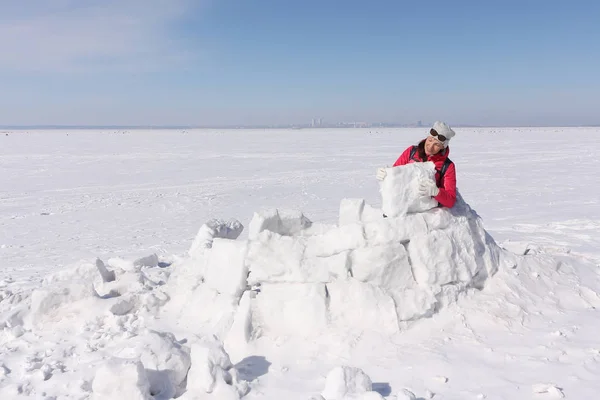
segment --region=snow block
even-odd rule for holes
[[[115,300],[115,302],[110,306],[109,310],[112,314],[120,316],[125,315],[131,311],[132,311],[135,305],[132,299],[120,298],[120,297]]]
[[[236,359],[240,359],[244,357],[246,345],[251,341],[254,330],[252,314],[252,302],[255,292],[253,291],[245,291],[242,296],[234,316],[233,322],[224,340],[224,345],[228,353],[232,355]]]
[[[299,211],[289,210],[278,210],[280,221],[280,227],[278,232],[282,235],[296,235],[301,231],[310,227],[312,223],[303,213]]]
[[[446,231],[437,230],[425,235],[418,235],[412,238],[408,245],[408,249],[413,268],[414,279],[422,286],[443,285],[454,282],[459,280],[459,274],[458,266],[452,257],[455,252],[455,246],[451,238]]]
[[[372,391],[372,382],[369,376],[364,373],[361,369],[347,366],[343,366],[335,368],[329,372],[326,378],[325,388],[321,394],[326,400],[345,400],[350,398],[354,399],[361,395]]]
[[[133,262],[134,266],[139,267],[158,267],[159,262],[159,258],[156,254],[153,254],[146,256],[138,259]]]
[[[136,360],[113,358],[101,367],[97,371],[92,384],[93,400],[117,399],[140,400],[151,400],[150,390],[150,386],[145,373],[143,365],[140,361]]]
[[[362,214],[361,219],[362,217],[362,222],[367,222],[378,221],[382,219],[384,213],[382,209],[373,207],[369,204],[365,204]]]
[[[238,400],[248,392],[248,386],[246,382],[237,380],[237,373],[233,367],[228,354],[224,350],[223,346],[215,336],[208,336],[201,339],[192,345],[191,352],[191,365],[187,377],[187,390],[185,394],[179,398],[186,400],[201,399],[230,400]]]
[[[365,205],[364,199],[351,199],[347,198],[342,200],[340,204],[339,217],[339,224],[340,226],[349,224],[354,223],[358,223],[362,221],[362,215]]]
[[[306,243],[306,255],[309,257],[326,257],[346,251],[355,249],[366,245],[364,230],[362,224],[356,223],[333,228],[321,235],[316,235],[308,237]]]
[[[180,326],[194,332],[210,332],[219,335],[225,334],[230,328],[238,306],[238,299],[226,294],[220,294],[215,290],[202,284],[190,292],[177,292],[177,288],[173,288],[170,301],[163,308],[163,313],[177,320]]]
[[[370,330],[392,334],[399,330],[394,301],[392,297],[381,288],[370,284],[361,282],[353,278],[345,280],[340,280],[327,284],[327,288],[329,295],[329,313],[332,326],[338,329],[350,329],[358,331]]]
[[[381,218],[377,221],[368,222],[364,224],[365,237],[368,245],[372,246],[394,242],[408,242],[413,235],[428,232],[427,226],[422,214],[411,214],[402,217],[394,218]]]
[[[57,286],[63,283],[67,283],[77,281],[92,283],[100,280],[98,276],[98,270],[95,263],[87,262],[83,263],[78,263],[52,273],[45,277],[43,280],[43,285],[53,285]]]
[[[302,237],[306,237],[318,235],[321,235],[328,232],[330,230],[336,226],[337,225],[331,224],[318,223],[314,223],[310,226],[303,230],[298,233],[298,236]]]
[[[351,257],[351,271],[354,278],[362,282],[366,282],[383,288],[389,291],[400,290],[417,286],[412,274],[411,267],[405,247],[398,242],[393,242],[386,245],[382,245],[357,249],[352,252]]]
[[[115,280],[115,275],[114,271],[109,271],[102,260],[98,258],[97,260],[96,258],[96,266],[102,278],[103,282],[111,282]]]
[[[437,301],[435,294],[428,288],[409,288],[411,289],[398,290],[393,292],[392,295],[396,305],[396,313],[399,321],[413,321],[424,317],[428,317],[432,315],[436,309]]]
[[[430,197],[420,197],[418,193],[419,186],[419,182],[424,179],[435,180],[435,165],[431,162],[424,163],[413,163],[401,166],[386,169],[387,173],[386,177],[380,184],[380,190],[382,197],[382,208],[385,214],[389,217],[394,217],[404,215],[408,213],[421,212],[438,206],[438,202]]]
[[[282,210],[272,209],[259,212],[255,212],[249,226],[249,239],[252,240],[256,239],[259,234],[266,230],[287,236],[293,235],[298,233],[302,230],[311,226],[312,222],[299,211]]]
[[[413,265],[413,272],[418,283],[422,285],[442,285],[461,282],[468,283],[472,282],[476,276],[484,279],[495,272],[498,262],[497,257],[490,253],[489,247],[496,247],[495,243],[485,244],[487,234],[479,230],[476,220],[455,219],[451,227],[445,230],[435,230],[426,235],[417,235],[413,237],[408,245],[409,254]]]
[[[212,248],[209,254],[204,275],[206,285],[211,288],[222,294],[228,295],[239,299],[246,288],[246,281],[248,274],[248,269],[245,262],[247,247],[245,242],[239,242],[226,239],[215,238],[212,244]]]
[[[76,281],[71,283],[34,290],[31,295],[30,312],[27,319],[32,325],[45,321],[60,322],[66,309],[71,310],[70,315],[81,314],[85,313],[85,308],[81,302],[84,300],[95,303],[101,301],[91,283],[81,282]],[[102,307],[99,311],[102,312]]]
[[[435,208],[419,214],[423,219],[426,225],[427,231],[429,231],[445,229],[451,226],[455,218],[451,212],[446,208]]]
[[[254,330],[258,334],[285,335],[309,337],[318,335],[326,328],[327,322],[326,293],[325,285],[320,283],[306,284],[288,283],[286,284],[265,284],[261,286],[260,292],[256,296],[252,310]]]
[[[117,357],[131,359],[139,359],[145,368],[151,395],[162,398],[171,398],[181,393],[183,384],[191,364],[189,348],[181,345],[177,342],[173,334],[149,330],[129,339],[115,349],[114,353]]]
[[[281,221],[277,209],[270,209],[268,210],[264,210],[260,212],[255,212],[251,221],[249,225],[248,236],[249,240],[255,240],[259,234],[265,230],[278,233],[280,229]]]
[[[251,285],[270,282],[304,283],[327,282],[333,277],[348,276],[348,251],[343,251],[327,256],[319,257],[315,255],[309,255],[306,251],[307,239],[296,236],[284,236],[268,231],[262,231],[255,240],[249,242],[246,263],[249,273],[247,282]]]
[[[302,260],[301,267],[302,271],[312,271],[306,275],[308,277],[300,282],[312,283],[319,282],[325,283],[337,279],[344,279],[350,276],[350,265],[351,261],[349,256],[351,252],[346,251],[327,257],[308,257]]]
[[[227,222],[219,219],[212,219],[201,226],[188,252],[189,257],[200,258],[204,252],[212,247],[212,243],[215,238],[227,239],[234,240],[238,238],[244,228],[240,222],[234,219]]]
[[[249,272],[248,283],[253,284],[263,282],[290,282],[305,281],[310,274],[318,271],[306,271],[302,270],[301,265],[305,249],[305,242],[300,238],[287,236],[283,236],[267,230],[258,234],[255,240],[249,242],[246,263]]]

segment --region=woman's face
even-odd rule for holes
[[[426,155],[430,156],[438,153],[442,150],[444,149],[443,144],[433,137],[432,136],[428,136],[425,142],[425,147],[424,145]]]

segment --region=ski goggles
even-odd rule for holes
[[[446,136],[439,134],[438,133],[435,129],[431,129],[429,133],[431,136],[437,139],[441,142],[443,143],[447,140]]]

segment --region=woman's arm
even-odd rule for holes
[[[451,163],[446,170],[442,184],[442,188],[440,186],[438,195],[434,197],[441,205],[448,208],[452,208],[456,201],[456,172],[454,163]]]
[[[412,146],[410,146],[404,151],[396,161],[393,166],[394,167],[395,167],[408,164],[410,160],[410,154]]]

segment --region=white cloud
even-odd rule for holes
[[[0,0],[0,70],[25,70],[70,72],[77,71],[155,69],[181,62],[189,56],[185,49],[170,33],[176,22],[194,7],[192,0],[39,0],[16,2],[12,0]]]

